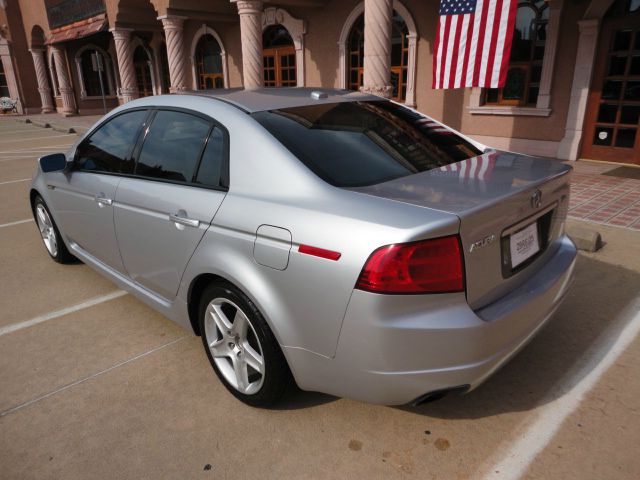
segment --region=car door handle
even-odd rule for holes
[[[188,218],[179,214],[169,214],[169,220],[174,223],[195,228],[198,228],[200,224],[199,220]]]
[[[102,205],[106,205],[111,206],[113,202],[113,200],[109,198],[99,196],[95,196],[95,200],[98,204]]]

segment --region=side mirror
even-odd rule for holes
[[[66,155],[62,153],[53,153],[55,154],[46,155],[39,158],[39,162],[41,170],[46,173],[49,172],[59,171],[63,171],[67,166],[67,162]]]

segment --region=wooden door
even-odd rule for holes
[[[605,20],[594,73],[593,86],[590,92],[585,121],[585,135],[583,139],[581,157],[591,159],[634,164],[640,164],[640,23],[638,14],[631,14],[624,18]]]
[[[295,49],[293,45],[282,46],[263,49],[263,78],[265,87],[293,87],[297,86],[296,68],[296,58]]]
[[[152,96],[154,94],[153,91],[150,68],[148,62],[144,61],[136,62],[134,64],[137,85],[140,97]]]

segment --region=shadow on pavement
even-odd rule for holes
[[[303,391],[294,386],[284,399],[274,406],[269,409],[274,410],[281,410],[283,411],[304,409],[318,406],[338,400],[340,398],[319,392],[313,392]]]
[[[583,367],[587,360],[592,361],[597,357],[605,357],[608,348],[593,348],[614,341],[625,326],[629,316],[629,309],[639,298],[640,273],[582,256],[578,259],[575,284],[555,316],[532,342],[482,386],[464,396],[451,396],[439,401],[415,407],[401,407],[406,411],[432,417],[458,419],[480,418],[510,412],[526,411],[557,398],[576,384],[588,373]]]

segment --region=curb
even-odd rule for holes
[[[50,128],[55,131],[62,133],[73,134],[77,134],[81,135],[87,132],[89,129],[85,127],[70,127],[53,123],[46,122],[38,120],[33,120],[29,118],[24,119],[18,119],[17,121],[21,123],[32,124],[39,127],[44,128]]]
[[[44,128],[51,128],[51,124],[47,122],[43,122],[38,120],[30,120],[29,123],[31,123],[34,125]]]
[[[582,226],[567,226],[566,233],[574,243],[579,250],[590,252],[595,252],[599,250],[603,247],[603,243],[602,238],[599,232]]]

